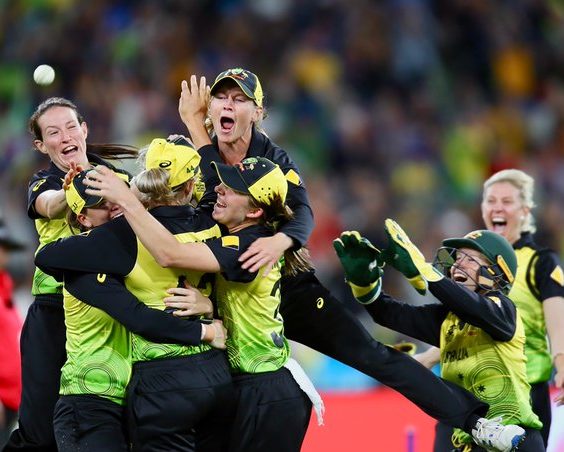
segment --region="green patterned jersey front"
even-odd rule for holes
[[[490,405],[487,417],[491,419],[501,415],[505,424],[518,424],[526,427],[539,428],[543,425],[532,410],[529,399],[530,389],[526,376],[526,359],[523,352],[525,340],[523,325],[518,315],[515,335],[509,342],[495,341],[491,336],[481,329],[464,322],[451,311],[441,325],[441,376],[445,379],[465,388]],[[472,441],[468,435],[466,441]]]
[[[227,349],[231,369],[235,373],[257,373],[277,370],[285,364],[290,355],[289,345],[283,334],[283,321],[279,311],[280,300],[279,295],[280,273],[280,264],[277,264],[265,278],[259,274],[254,280],[248,283],[229,281],[218,275],[216,282],[216,292],[219,314],[228,330]]]
[[[529,247],[524,247],[515,250],[518,264],[515,280],[508,296],[514,302],[523,321],[526,338],[525,351],[527,358],[527,372],[528,380],[531,384],[548,381],[552,373],[552,359],[549,350],[546,327],[544,316],[543,305],[531,291],[527,281],[527,273],[531,272],[530,278],[534,281],[535,266],[530,264],[537,251]]]
[[[64,303],[66,331],[66,343],[67,359],[62,369],[60,395],[78,395],[91,394],[109,399],[119,404],[124,404],[126,389],[131,373],[131,335],[126,328],[103,311],[80,301],[64,289]]]
[[[180,285],[185,281],[194,287],[198,288],[204,295],[209,296],[211,292],[213,279],[205,273],[172,268],[163,268],[157,263],[140,241],[138,241],[138,253],[134,268],[125,279],[126,286],[137,298],[150,307],[161,310],[165,308],[163,299],[168,296],[167,289]],[[138,335],[132,334],[133,362],[178,357],[199,353],[212,349],[209,345],[203,343],[198,346],[186,346],[175,344],[158,343],[150,341]],[[201,231],[175,234],[176,239],[184,243],[202,241],[221,235],[219,227],[215,226]]]

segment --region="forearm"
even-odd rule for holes
[[[52,219],[57,218],[62,218],[67,209],[67,204],[64,189],[58,190],[50,190],[43,193],[39,196],[35,202],[35,208],[36,212],[46,218]]]
[[[204,118],[193,117],[184,123],[188,130],[191,139],[194,145],[194,148],[199,150],[203,146],[211,144],[212,142],[204,124]]]
[[[438,304],[432,304],[420,306],[413,306],[397,301],[385,293],[381,293],[377,300],[372,303],[364,306],[367,311],[378,324],[402,333],[432,345],[439,346],[441,324],[445,317],[447,312],[445,308]]]
[[[180,250],[179,244],[175,237],[145,209],[143,205],[138,201],[137,202],[133,201],[121,206],[123,207],[124,215],[137,237],[161,266],[166,267],[172,267],[179,259],[178,255]]]

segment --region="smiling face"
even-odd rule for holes
[[[493,184],[487,188],[484,192],[483,200],[481,205],[482,217],[487,229],[497,233],[503,236],[512,244],[516,242],[520,237],[522,225],[530,209],[524,206],[521,198],[519,189],[509,182],[502,181]]]
[[[240,141],[246,142],[250,141],[252,130],[252,125],[260,119],[262,115],[262,108],[257,106],[252,99],[248,98],[237,84],[231,80],[227,80],[216,89],[211,99],[209,113],[219,143],[223,143],[233,145]]]
[[[482,253],[476,250],[468,248],[461,248],[456,251],[456,259],[451,268],[450,269],[450,275],[453,280],[463,285],[471,291],[475,291],[478,287],[478,273],[481,266],[488,266],[489,263]]]
[[[214,220],[226,226],[230,232],[234,232],[252,224],[257,223],[257,215],[260,216],[261,209],[253,209],[250,205],[249,200],[249,196],[235,191],[222,183],[214,188],[218,196],[213,211],[212,216]]]
[[[48,155],[52,162],[60,169],[66,172],[70,167],[70,163],[73,162],[84,167],[88,166],[88,160],[86,154],[86,140],[88,132],[86,123],[80,123],[75,112],[72,108],[61,106],[54,106],[45,111],[37,120],[41,133],[41,139],[34,140],[34,144],[38,150],[44,154]]]

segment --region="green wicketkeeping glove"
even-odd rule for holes
[[[386,219],[385,224],[385,231],[388,237],[388,246],[382,253],[383,259],[403,274],[411,285],[422,295],[426,293],[428,286],[428,282],[435,282],[445,277],[429,263],[425,261],[424,256],[412,242],[404,231],[394,220]]]
[[[333,245],[343,267],[347,282],[351,288],[353,294],[358,301],[363,304],[368,304],[374,301],[379,295],[381,290],[383,269],[384,262],[381,258],[381,252],[370,243],[370,241],[363,237],[356,231],[346,231],[341,234],[339,238],[333,241]]]

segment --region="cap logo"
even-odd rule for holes
[[[248,78],[248,74],[241,68],[237,68],[229,71],[227,72],[229,73],[225,74],[231,76],[240,80],[246,80],[244,79]]]
[[[159,165],[160,168],[166,168],[172,165],[172,162],[168,160],[164,161],[162,161]]]
[[[482,236],[482,233],[479,231],[475,231],[468,233],[464,238],[474,239],[474,240]]]

